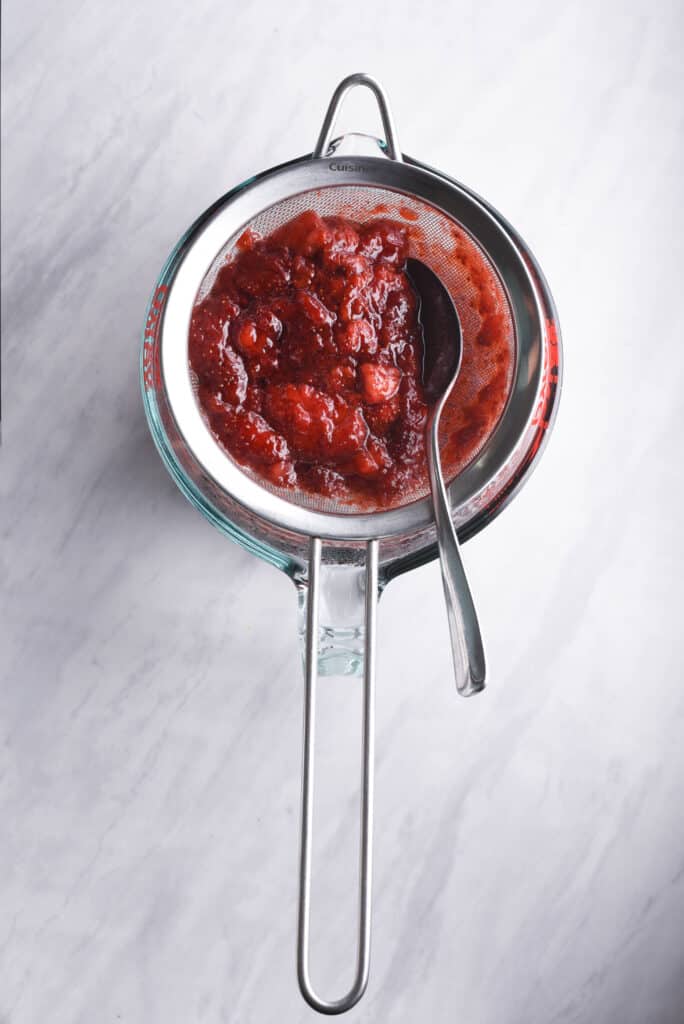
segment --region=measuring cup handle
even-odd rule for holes
[[[384,146],[387,156],[392,160],[401,161],[402,157],[396,130],[387,97],[381,85],[369,75],[364,73],[355,73],[345,78],[337,87],[330,102],[313,154],[313,158],[322,158],[326,156],[330,147],[337,117],[343,99],[350,90],[358,86],[365,86],[374,94],[380,113],[385,137]]]
[[[339,999],[330,1001],[320,998],[312,987],[309,969],[310,951],[309,947],[313,816],[316,697],[318,666],[320,573],[322,544],[320,538],[311,538],[309,555],[309,579],[307,609],[302,796],[297,966],[300,991],[311,1007],[324,1014],[338,1014],[350,1009],[362,996],[368,983],[370,956],[374,743],[375,665],[376,613],[378,595],[378,541],[369,541],[366,548],[363,689],[361,814],[359,885],[359,914],[356,973],[351,989]]]

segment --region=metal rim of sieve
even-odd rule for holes
[[[225,197],[187,240],[171,285],[160,325],[161,368],[165,392],[179,432],[201,466],[222,490],[260,519],[305,537],[316,536],[326,540],[358,542],[418,533],[432,524],[432,507],[428,496],[393,509],[369,512],[321,511],[288,500],[259,482],[230,458],[213,436],[196,402],[188,364],[188,328],[195,299],[209,269],[228,239],[238,236],[263,211],[295,196],[339,186],[378,187],[433,205],[466,230],[489,258],[500,279],[509,302],[515,333],[516,357],[509,399],[497,426],[475,459],[454,479],[450,486],[451,507],[458,508],[476,496],[506,463],[527,428],[534,413],[542,367],[543,311],[526,262],[511,236],[482,203],[465,190],[427,170],[387,156],[334,158],[314,155],[260,174],[239,190]]]

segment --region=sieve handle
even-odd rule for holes
[[[387,97],[381,85],[369,75],[364,73],[354,73],[343,80],[337,87],[330,102],[313,154],[313,158],[322,158],[326,156],[330,147],[338,113],[345,96],[352,89],[358,86],[367,87],[373,94],[377,102],[381,117],[385,139],[385,149],[388,157],[393,160],[402,161],[396,130]]]
[[[313,824],[315,718],[318,658],[320,573],[322,544],[320,538],[312,538],[310,543],[306,649],[302,797],[297,966],[300,991],[311,1007],[321,1013],[331,1015],[345,1012],[358,1002],[367,987],[370,962],[374,741],[375,664],[376,613],[378,594],[378,541],[369,541],[366,549],[362,742],[363,756],[362,772],[359,880],[359,911],[356,973],[352,986],[344,996],[332,1001],[321,999],[312,988],[309,969],[310,939],[311,859]]]
[[[427,446],[428,471],[430,476],[441,569],[451,641],[453,662],[458,692],[465,697],[481,691],[485,687],[486,667],[484,647],[477,614],[462,560],[456,530],[451,517],[451,509],[441,467],[438,432],[440,415],[446,395],[433,412],[429,428],[429,442]]]

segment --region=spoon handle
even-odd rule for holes
[[[438,437],[439,422],[442,402],[434,411],[431,421],[428,425],[428,467],[433,500],[437,539],[450,633],[457,689],[462,696],[469,696],[482,690],[485,684],[486,666],[484,649],[477,615],[462,560],[441,466]]]

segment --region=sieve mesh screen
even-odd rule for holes
[[[514,370],[516,345],[511,308],[500,278],[484,251],[455,219],[423,200],[404,193],[371,185],[328,186],[296,194],[262,211],[227,240],[204,277],[196,300],[201,301],[210,291],[220,268],[234,257],[239,237],[247,228],[264,238],[303,212],[312,210],[323,217],[340,216],[362,223],[381,216],[404,222],[410,234],[410,255],[423,261],[439,275],[450,293],[458,311],[463,331],[463,355],[460,375],[442,413],[440,441],[445,478],[450,481],[477,457],[493,432],[503,412],[509,393]],[[275,487],[241,464],[239,469],[264,488],[293,503],[315,511],[353,514],[357,509],[350,503],[306,492]],[[403,506],[427,496],[427,485],[402,495],[399,505]]]

